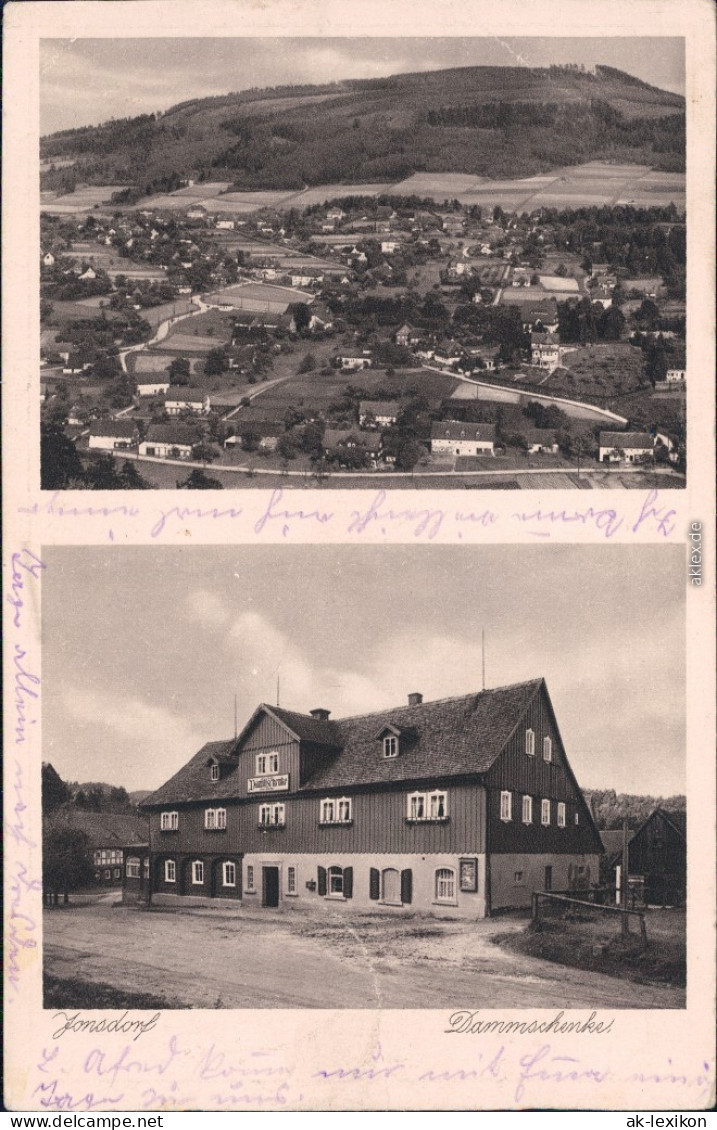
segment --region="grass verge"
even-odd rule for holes
[[[670,984],[684,988],[686,981],[686,948],[684,938],[649,937],[647,948],[643,950],[639,938],[631,935],[624,939],[618,934],[609,934],[583,923],[575,925],[557,921],[529,922],[523,932],[492,935],[491,941],[511,951],[568,966],[595,972],[644,984]]]
[[[104,983],[85,982],[78,978],[61,978],[45,973],[43,980],[44,988],[44,1008],[81,1009],[176,1009],[190,1007],[174,998],[168,998],[147,993],[126,991]]]

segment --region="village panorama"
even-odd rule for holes
[[[503,489],[684,486],[686,470],[684,99],[608,66],[541,68],[473,67],[305,87],[279,87],[181,103],[170,110],[52,134],[41,139],[41,318],[42,486],[46,489],[436,487]]]

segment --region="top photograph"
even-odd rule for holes
[[[547,38],[220,38],[44,39],[40,47],[40,357],[41,485],[43,489],[603,489],[683,488],[686,483],[686,124],[684,39],[664,37]]]

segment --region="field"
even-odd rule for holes
[[[195,334],[218,339],[214,344],[218,344],[222,341],[226,341],[231,336],[232,324],[231,315],[215,310],[209,310],[203,313],[195,315],[190,319],[176,323],[169,331],[168,341],[174,336],[186,335],[191,337]]]
[[[423,370],[402,370],[390,379],[383,370],[372,369],[357,373],[342,373],[334,370],[330,376],[315,373],[291,376],[290,380],[261,394],[256,401],[256,406],[286,409],[290,407],[311,407],[323,409],[340,400],[346,389],[350,387],[364,391],[369,394],[378,389],[386,392],[392,398],[398,399],[405,398],[409,389],[437,402],[449,395],[455,383],[452,377]],[[291,358],[292,370],[298,366],[298,358]],[[270,376],[280,375],[275,370]]]
[[[441,200],[456,198],[465,204],[500,205],[505,209],[531,211],[540,207],[562,208],[631,203],[639,205],[666,204],[672,201],[683,210],[685,206],[685,175],[653,172],[648,166],[630,165],[613,165],[603,162],[591,162],[585,165],[558,169],[550,174],[515,180],[496,181],[464,174],[419,173],[391,187],[393,193],[429,195]]]
[[[197,332],[191,333],[178,329],[174,332],[170,332],[169,336],[164,341],[164,347],[171,350],[176,354],[184,354],[188,353],[205,354],[211,349],[216,348],[226,343],[227,337],[203,335]]]
[[[129,354],[127,361],[128,372],[145,375],[165,374],[171,362],[176,357],[176,353],[166,353],[143,351]],[[196,373],[199,365],[204,359],[190,359],[191,372]]]
[[[215,192],[199,194],[204,186],[194,186],[191,198],[185,189],[170,195],[163,194],[141,200],[133,208],[157,208],[184,209],[200,203],[212,212],[247,214],[269,207],[280,209],[304,208],[349,195],[375,196],[384,194],[429,196],[438,201],[455,198],[467,205],[500,206],[507,210],[530,211],[543,207],[568,208],[622,204],[644,206],[674,204],[683,211],[686,204],[686,179],[684,174],[654,171],[648,166],[594,161],[583,165],[562,167],[549,173],[520,179],[495,180],[466,173],[417,173],[398,182],[374,184],[326,184],[299,191],[232,192],[217,196]],[[77,211],[94,207],[95,200],[77,194],[44,203],[40,206],[47,211]],[[85,191],[109,195],[117,186]]]
[[[642,381],[643,356],[640,350],[630,345],[615,344],[578,346],[564,357],[564,368],[556,369],[540,387],[541,391],[565,396],[579,400],[586,396],[609,400],[637,389]]]
[[[41,200],[41,211],[57,214],[69,214],[87,212],[102,204],[108,203],[114,193],[122,190],[126,185],[110,185],[106,186],[90,186],[78,187],[74,193],[58,197],[55,193],[43,193]]]

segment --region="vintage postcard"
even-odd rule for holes
[[[545,2],[538,5],[376,4],[52,0],[6,6],[4,214],[5,546],[6,1107],[27,1112],[458,1110],[706,1111],[715,1099],[714,436],[714,24],[707,4]]]

